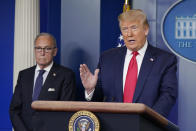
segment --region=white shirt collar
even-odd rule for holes
[[[148,44],[147,40],[146,39],[144,46],[139,50],[138,51],[139,55],[145,56],[143,55],[145,54]],[[132,51],[127,48],[127,54],[125,55],[132,55]]]
[[[53,61],[49,64],[51,65],[49,65],[45,68],[43,69],[47,72],[49,72],[53,65]],[[41,69],[37,63],[35,71],[38,72],[40,69],[41,71]]]

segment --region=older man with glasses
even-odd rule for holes
[[[36,64],[35,66],[29,68],[19,72],[18,80],[15,89],[10,106],[10,116],[14,130],[17,131],[32,131],[34,126],[32,120],[33,112],[34,112],[31,108],[32,101],[39,100],[53,100],[66,101],[75,100],[75,94],[76,90],[75,83],[75,76],[72,70],[54,63],[53,60],[54,56],[56,56],[57,52],[57,47],[55,38],[51,34],[47,33],[41,33],[35,38],[34,45]]]

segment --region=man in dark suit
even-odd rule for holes
[[[122,35],[125,43],[125,47],[116,48],[103,52],[99,60],[98,69],[95,70],[94,75],[90,72],[86,64],[80,64],[80,75],[83,85],[85,89],[85,96],[87,100],[98,101],[118,102],[133,103],[143,103],[145,104],[164,116],[167,116],[170,110],[174,104],[176,100],[178,87],[176,74],[177,68],[177,61],[176,57],[172,54],[157,48],[151,46],[147,40],[147,36],[149,31],[149,27],[147,19],[145,14],[140,10],[130,10],[119,15],[119,23]]]
[[[15,89],[10,106],[10,117],[12,122],[13,128],[17,131],[30,131],[34,130],[33,121],[33,114],[36,112],[32,110],[31,105],[32,101],[37,100],[53,100],[58,101],[56,100],[64,101],[75,100],[75,89],[76,91],[75,82],[75,76],[72,70],[62,66],[58,65],[53,62],[53,57],[56,56],[57,50],[56,41],[54,37],[50,34],[46,33],[40,33],[36,38],[34,44],[36,63],[38,63],[34,66],[19,72],[18,80]],[[40,76],[40,72],[44,72],[41,74]]]

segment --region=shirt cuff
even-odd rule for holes
[[[95,90],[93,90],[89,95],[85,89],[85,98],[87,101],[91,101],[92,98]]]

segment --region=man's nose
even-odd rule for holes
[[[127,34],[128,36],[132,36],[132,31],[129,27]]]
[[[45,49],[43,47],[40,53],[41,55],[45,55]]]

